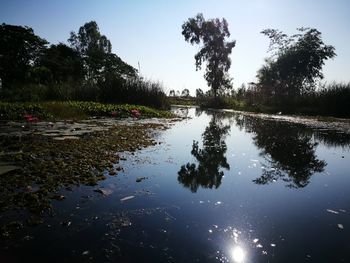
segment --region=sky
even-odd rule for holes
[[[160,82],[164,85],[165,91],[189,89],[193,96],[196,89],[200,88],[205,91],[209,89],[203,77],[204,71],[196,71],[194,56],[199,51],[199,46],[193,46],[185,41],[181,33],[181,26],[189,18],[203,12],[205,19],[218,18],[226,18],[231,36],[228,40],[236,40],[236,46],[232,51],[231,57],[232,63],[229,73],[233,80],[233,85],[236,89],[243,83],[255,81],[256,72],[264,63],[264,58],[269,57],[267,52],[269,43],[268,38],[260,33],[264,29],[271,28],[278,29],[289,35],[296,33],[296,27],[310,27],[318,29],[322,34],[324,44],[335,46],[337,55],[333,60],[326,61],[323,71],[326,82],[350,82],[350,51],[348,47],[350,42],[350,0],[241,0],[173,0],[105,0],[101,1],[93,0],[0,0],[0,23],[33,27],[34,33],[54,44],[61,42],[66,43],[71,31],[77,32],[84,23],[94,20],[98,24],[101,34],[105,35],[112,43],[112,52],[116,54],[129,64],[138,69],[140,63],[140,72],[143,77]]]

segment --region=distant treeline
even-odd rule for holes
[[[113,103],[129,103],[145,105],[161,108],[167,107],[166,96],[160,83],[145,80],[139,76],[137,70],[125,62],[118,56],[111,52],[112,46],[107,37],[101,34],[96,22],[92,21],[83,25],[77,33],[71,31],[68,45],[62,43],[49,45],[46,40],[34,34],[33,28],[4,24],[0,25],[0,98],[4,101],[41,101],[54,100],[59,101],[74,100],[95,101]]]

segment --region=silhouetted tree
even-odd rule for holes
[[[171,97],[175,97],[175,90],[170,90],[169,95]]]
[[[183,89],[181,93],[181,96],[184,97],[189,97],[190,93],[188,89]]]
[[[270,45],[269,50],[273,54],[266,60],[266,64],[257,73],[258,83],[262,93],[269,97],[277,96],[278,99],[284,97],[291,100],[315,88],[316,81],[323,78],[322,68],[325,61],[336,56],[334,47],[330,45],[325,45],[321,37],[321,32],[313,28],[298,28],[299,34],[288,36],[281,31],[273,29],[267,29],[261,32],[270,38]]]
[[[84,78],[83,62],[80,57],[78,52],[64,44],[62,43],[56,45],[51,45],[44,53],[40,60],[40,65],[45,67],[50,70],[50,74],[52,75],[53,82],[58,83],[67,81],[71,79],[74,80],[79,80]]]
[[[202,89],[196,89],[196,97],[199,98],[204,96],[204,93]]]
[[[2,81],[2,87],[5,89],[9,89],[14,82],[23,83],[29,75],[28,74],[30,70],[34,67],[45,49],[48,42],[34,34],[33,28],[12,25],[8,25],[3,23],[0,27],[0,77]]]
[[[227,21],[223,18],[222,20],[218,19],[213,19],[205,20],[202,14],[198,14],[195,18],[189,18],[182,26],[182,34],[185,38],[186,41],[192,44],[199,44],[202,42],[203,45],[200,50],[195,56],[196,64],[196,70],[201,69],[202,63],[207,61],[207,65],[204,77],[213,91],[215,97],[216,97],[219,89],[224,88],[231,88],[231,80],[228,74],[228,71],[231,65],[231,61],[229,57],[236,42],[237,41],[225,41],[225,38],[229,37],[230,35]]]
[[[90,22],[86,23],[79,29],[78,33],[72,32],[68,41],[71,45],[81,56],[84,62],[84,66],[87,74],[87,78],[96,81],[104,77],[104,73],[114,73],[119,75],[136,76],[137,70],[123,61],[116,55],[111,52],[112,46],[107,37],[101,34],[97,24],[94,20]]]
[[[197,191],[199,186],[206,188],[219,188],[224,172],[219,169],[221,168],[230,169],[230,167],[225,156],[227,148],[225,141],[225,138],[231,126],[223,125],[221,121],[214,115],[208,126],[205,130],[202,136],[203,140],[203,148],[200,150],[198,141],[193,142],[191,154],[198,160],[198,166],[195,163],[183,165],[178,173],[178,181],[193,192]]]

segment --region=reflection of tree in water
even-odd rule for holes
[[[202,135],[203,141],[203,148],[200,150],[198,141],[193,142],[191,154],[197,159],[198,163],[197,166],[195,163],[183,165],[178,173],[178,181],[193,192],[197,191],[199,186],[206,188],[217,188],[220,186],[222,177],[224,175],[223,171],[220,171],[220,168],[230,169],[230,167],[225,156],[227,148],[225,141],[225,138],[230,128],[230,125],[225,125],[220,121],[219,117],[216,113],[211,120],[208,127],[207,127]]]
[[[286,182],[288,187],[292,187],[299,188],[308,185],[310,178],[315,172],[322,172],[326,165],[325,161],[317,159],[315,152],[317,143],[313,141],[313,134],[303,126],[280,121],[262,119],[247,117],[237,119],[237,124],[245,127],[248,132],[254,133],[253,140],[256,146],[262,150],[261,154],[267,162],[263,170],[263,174],[258,178],[253,181],[257,184],[267,184],[279,179],[281,179]]]

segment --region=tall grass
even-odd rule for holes
[[[70,81],[46,84],[35,84],[27,83],[17,84],[9,89],[5,90],[0,90],[0,98],[2,101],[17,102],[31,102],[54,101],[90,101],[107,103],[134,104],[148,106],[160,109],[166,109],[170,107],[163,87],[161,83],[143,79],[143,78],[136,78],[126,79],[113,75],[107,76],[103,79],[95,80],[91,79],[82,81]]]
[[[340,117],[350,117],[350,83],[332,83],[328,85],[324,85],[317,90],[308,94],[304,95],[298,102],[299,110],[302,113],[316,115],[326,115]]]
[[[158,108],[164,109],[169,107],[169,105],[166,94],[164,93],[164,89],[161,83],[148,80],[145,80],[141,78],[134,78],[125,80],[114,78],[103,82],[100,87],[101,91],[101,101],[111,103],[125,103],[143,105]]]

